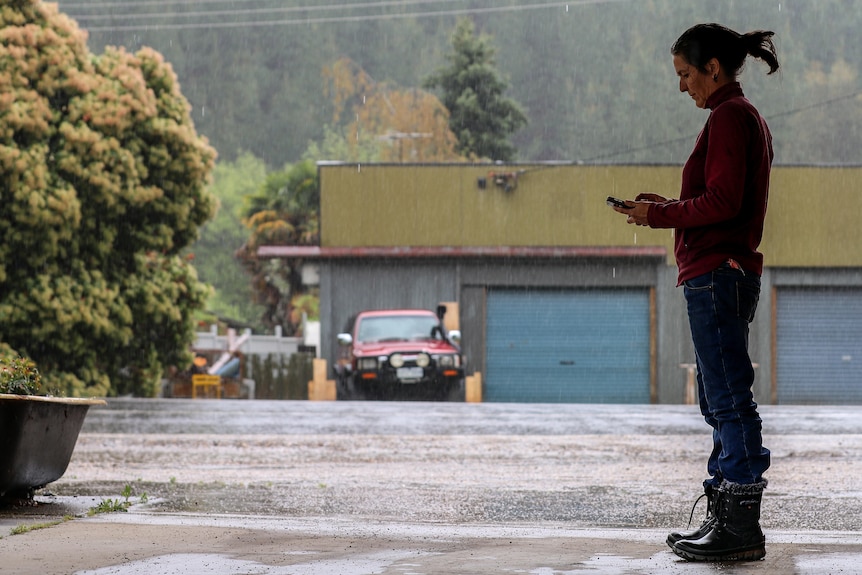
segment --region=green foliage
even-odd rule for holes
[[[84,34],[53,5],[34,0],[12,0],[0,10],[0,299],[0,339],[39,364],[45,383],[70,395],[154,394],[163,365],[187,363],[194,335],[193,314],[204,306],[209,290],[198,281],[195,270],[180,252],[196,239],[200,226],[213,215],[216,203],[205,188],[216,153],[196,132],[172,69],[155,50],[143,49],[133,55],[110,47],[98,58],[88,53]]]
[[[215,218],[203,226],[199,240],[188,249],[194,256],[194,264],[201,280],[215,288],[206,309],[220,318],[227,319],[259,329],[264,308],[254,302],[251,279],[236,255],[236,251],[247,241],[249,232],[243,222],[243,211],[245,207],[245,198],[257,192],[266,180],[266,167],[263,161],[245,151],[233,162],[218,162],[213,172],[213,182],[209,190],[220,202],[220,208]]]
[[[319,303],[319,297],[315,294],[307,293],[295,296],[292,302],[295,310],[297,310],[300,315],[304,313],[308,320],[313,321],[319,321],[320,317]]]
[[[127,512],[131,504],[128,500],[122,501],[119,499],[104,499],[95,506],[88,510],[88,515],[91,516],[102,513],[123,512]]]
[[[37,394],[41,387],[41,376],[35,364],[29,359],[18,357],[13,358],[5,357],[0,357],[0,393],[23,395],[33,395]]]
[[[93,516],[100,513],[127,512],[133,503],[130,499],[133,495],[133,491],[130,484],[126,484],[122,492],[123,499],[105,499],[101,501],[95,506],[88,510],[88,516]],[[148,499],[147,493],[142,493],[139,498],[140,503],[146,503]]]
[[[503,95],[509,86],[496,69],[495,52],[487,36],[476,36],[473,22],[463,18],[458,24],[452,38],[452,52],[446,56],[449,64],[428,77],[423,84],[428,88],[439,88],[443,91],[442,102],[450,112],[449,125],[458,140],[456,150],[464,156],[511,162],[515,156],[515,147],[506,139],[527,124],[527,119],[519,105],[513,100]]]
[[[319,245],[319,184],[316,166],[311,160],[305,160],[283,171],[269,173],[258,194],[247,197],[246,223],[251,232],[249,240],[239,253],[243,263],[252,275],[254,291],[258,302],[265,307],[263,322],[268,327],[281,326],[287,335],[296,334],[300,325],[293,311],[293,298],[305,293],[301,280],[301,261],[297,259],[272,259],[262,260],[257,257],[257,248],[262,245]]]
[[[10,535],[19,535],[31,532],[37,530],[46,529],[74,519],[74,517],[70,515],[64,515],[61,519],[47,522],[24,524],[13,527],[10,531]]]
[[[292,244],[307,244],[316,243],[317,222],[309,221],[317,216],[319,208],[319,186],[316,165],[312,160],[305,160],[283,170],[270,173],[261,187],[258,193],[247,197],[247,204],[244,213],[252,230],[251,243],[255,245],[271,244],[270,238],[265,237],[266,230],[255,227],[255,217],[267,211],[273,211],[285,217],[296,235],[285,239]]]

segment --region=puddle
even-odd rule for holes
[[[184,575],[191,573],[206,575],[307,575],[374,575],[384,573],[391,567],[408,569],[410,574],[423,574],[422,565],[413,562],[399,566],[393,564],[409,557],[413,560],[430,553],[413,550],[401,550],[352,556],[348,558],[314,560],[309,562],[278,566],[217,554],[170,554],[94,570],[78,571],[73,575]],[[549,567],[541,567],[530,570],[528,575],[618,575],[623,573],[643,575],[714,575],[717,571],[740,572],[735,567],[756,567],[756,564],[742,564],[731,566],[719,566],[715,564],[684,562],[668,551],[657,553],[647,558],[636,558],[606,554],[598,554],[568,570],[561,570]],[[837,573],[852,575],[862,573],[862,553],[825,553],[802,555],[796,558],[796,573],[806,574]],[[303,553],[289,553],[295,556]]]
[[[269,565],[218,554],[170,554],[94,570],[78,571],[73,575],[186,575],[190,573],[204,575],[235,575],[241,573],[245,575],[331,575],[336,573],[340,575],[374,575],[382,573],[395,562],[408,557],[414,558],[424,553],[416,550],[400,551],[356,555],[346,559],[319,560],[303,563],[280,566]]]
[[[589,560],[579,563],[574,569],[563,571],[546,568],[540,568],[529,571],[530,575],[618,575],[622,573],[644,575],[714,575],[718,571],[733,573],[747,572],[760,566],[762,562],[724,564],[692,563],[684,561],[669,551],[655,554],[648,558],[634,558],[609,554],[597,554]],[[823,553],[802,555],[795,557],[795,574],[835,574],[858,575],[862,574],[862,553]]]
[[[824,553],[815,555],[813,554],[796,556],[795,560],[798,572],[803,573],[838,573],[848,575],[857,575],[862,574],[862,553]]]
[[[614,575],[627,574],[650,575],[715,575],[716,570],[714,566],[707,564],[689,563],[682,560],[669,551],[664,551],[647,558],[636,558],[607,554],[597,554],[587,561],[579,562],[574,569],[562,571],[549,568],[540,568],[529,571],[530,575]]]

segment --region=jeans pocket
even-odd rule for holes
[[[711,290],[713,286],[713,276],[712,272],[707,273],[684,281],[683,284],[684,290],[688,290],[694,292],[702,292]]]
[[[737,299],[737,314],[740,319],[744,319],[750,323],[753,321],[759,300],[760,290],[760,286],[741,281],[736,283]]]

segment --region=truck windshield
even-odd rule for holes
[[[434,316],[383,316],[381,317],[371,317],[363,318],[360,322],[357,335],[357,341],[367,342],[421,339],[433,338],[439,332],[435,328],[440,324]]]

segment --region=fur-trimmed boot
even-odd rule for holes
[[[708,532],[698,539],[682,539],[672,545],[673,552],[688,561],[720,561],[759,560],[765,556],[765,538],[759,524],[762,495],[767,481],[754,484],[735,484],[724,481],[716,490],[717,494],[715,505],[715,522]]]
[[[696,530],[684,532],[671,532],[667,537],[666,542],[672,548],[675,543],[684,539],[699,539],[708,533],[715,522],[715,509],[717,494],[716,488],[710,484],[704,484],[704,494],[699,497],[695,502],[690,516],[689,525],[691,524],[695,508],[700,500],[705,497],[707,501],[706,518]]]

